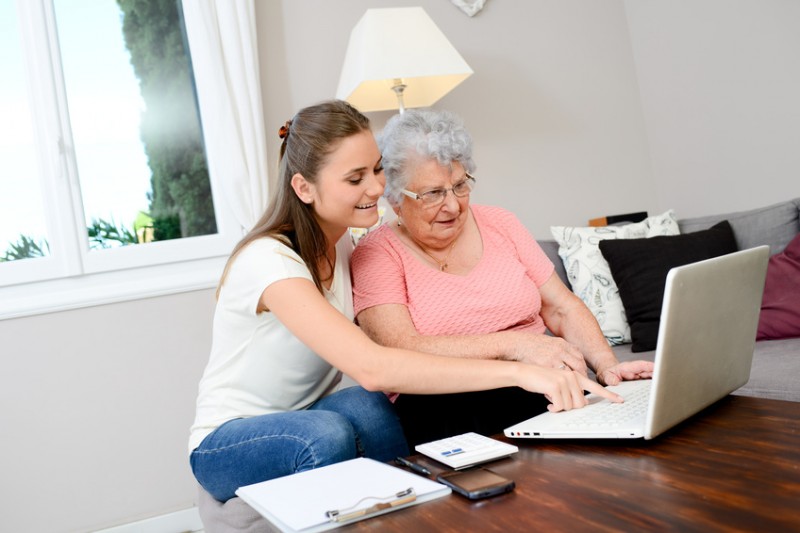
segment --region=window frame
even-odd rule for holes
[[[0,263],[0,320],[17,317],[215,287],[229,252],[244,233],[225,200],[222,188],[210,162],[208,168],[217,225],[217,234],[139,244],[101,250],[89,250],[75,155],[72,145],[66,94],[58,47],[53,0],[17,0],[16,4],[26,66],[39,174],[50,254],[46,256]],[[213,146],[204,130],[207,160],[226,146]],[[201,124],[205,114],[214,111],[204,109],[202,99],[197,98]]]

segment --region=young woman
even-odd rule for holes
[[[348,227],[369,227],[377,222],[377,203],[384,186],[380,154],[366,118],[343,101],[330,101],[301,110],[281,128],[279,189],[265,215],[234,249],[221,279],[215,313],[211,356],[199,387],[196,416],[189,443],[191,467],[201,486],[220,502],[232,498],[237,487],[361,456],[383,461],[408,452],[402,431],[384,391],[407,393],[444,393],[482,390],[514,386],[546,394],[554,411],[585,406],[584,389],[618,401],[622,399],[576,372],[513,362],[464,360],[384,347],[373,342],[354,324],[348,259],[350,241],[345,234]],[[355,379],[361,386],[337,390],[343,372]]]

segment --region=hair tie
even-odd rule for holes
[[[286,121],[284,125],[280,127],[278,132],[281,139],[285,139],[289,134],[290,127],[293,121],[289,120],[287,121]]]

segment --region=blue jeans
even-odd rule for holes
[[[398,419],[391,404],[383,393],[367,391],[361,387],[355,386],[340,391],[319,400],[306,410],[271,414],[228,421],[206,437],[191,454],[190,461],[194,475],[203,488],[216,499],[223,502],[235,496],[235,490],[239,487],[363,456],[384,462],[400,455],[408,455],[408,448]]]

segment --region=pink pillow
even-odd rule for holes
[[[771,257],[769,261],[757,335],[757,340],[788,338],[800,336],[800,233],[787,246],[784,251]]]

